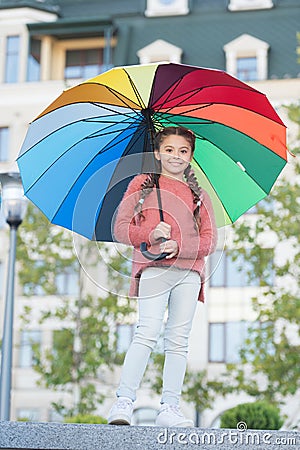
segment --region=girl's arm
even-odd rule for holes
[[[194,258],[199,258],[207,256],[215,251],[217,243],[217,231],[214,212],[210,198],[208,194],[204,190],[203,195],[203,200],[202,204],[200,208],[200,226],[199,236],[192,237],[188,241],[183,247],[179,249],[178,258],[185,258],[189,259]],[[200,235],[200,243],[199,241],[199,237]]]
[[[116,219],[114,225],[114,236],[117,241],[128,245],[132,245],[135,247],[139,247],[142,242],[146,242],[148,245],[153,243],[154,240],[150,233],[153,231],[153,224],[148,225],[142,220],[137,220],[137,215],[134,209],[140,198],[141,185],[145,178],[143,175],[139,175],[130,182],[118,209]]]

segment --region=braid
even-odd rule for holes
[[[135,213],[137,213],[139,218],[144,218],[143,214],[142,213],[142,207],[145,199],[152,191],[155,184],[155,174],[151,173],[150,172],[145,180],[141,185],[141,193],[139,202],[136,205],[134,209]]]
[[[200,216],[200,207],[203,200],[203,197],[202,188],[199,186],[198,181],[192,168],[190,164],[189,164],[187,168],[185,169],[184,173],[186,180],[186,181],[192,192],[193,196],[193,200],[194,204],[198,204],[194,211],[194,217],[196,226],[200,226],[201,219]]]

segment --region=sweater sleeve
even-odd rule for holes
[[[201,221],[200,224],[199,236],[192,236],[185,245],[182,246],[179,251],[179,258],[186,258],[188,259],[196,257],[197,258],[201,258],[207,256],[215,251],[217,243],[217,231],[214,212],[210,198],[208,194],[204,190],[203,195],[203,201],[200,210],[200,217]],[[195,249],[199,250],[195,256]],[[200,235],[200,244],[199,241],[199,237]]]
[[[142,242],[146,242],[148,245],[153,243],[153,239],[151,239],[151,233],[153,230],[153,225],[148,225],[142,220],[138,219],[134,209],[140,198],[141,185],[144,180],[143,175],[138,175],[130,182],[121,202],[118,209],[114,226],[114,236],[117,241],[128,245],[132,245],[135,247],[139,247]]]

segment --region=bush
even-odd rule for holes
[[[79,415],[67,417],[64,418],[64,422],[67,423],[78,423],[97,424],[106,424],[107,422],[108,421],[104,418],[100,416],[95,415],[91,415],[85,414],[87,415],[80,414]]]
[[[280,410],[275,406],[262,401],[258,402],[241,404],[224,412],[221,417],[221,428],[235,428],[242,429],[245,425],[248,429],[267,430],[278,430],[283,424],[283,420],[280,415]]]

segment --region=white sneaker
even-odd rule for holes
[[[180,409],[178,405],[171,405],[164,403],[161,407],[156,420],[156,425],[163,427],[194,427],[193,421],[185,418]]]
[[[108,420],[108,424],[119,425],[130,425],[131,423],[131,419],[133,411],[133,403],[131,399],[127,397],[119,397],[118,399],[112,407],[109,414]]]

